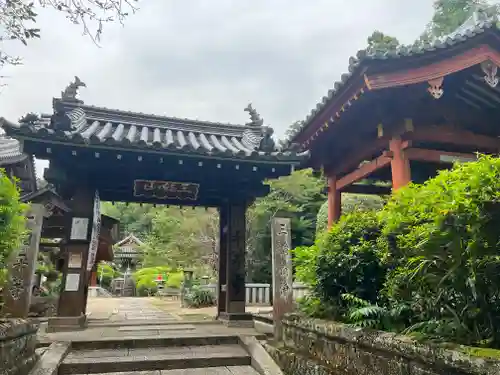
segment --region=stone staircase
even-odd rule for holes
[[[69,352],[64,357],[58,368],[58,375],[67,375],[74,374],[85,375],[89,374],[114,375],[257,375],[261,373],[252,367],[252,358],[240,340],[239,336],[216,336],[214,337],[185,337],[162,339],[111,340],[88,342],[74,342]]]

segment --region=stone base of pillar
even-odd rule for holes
[[[47,332],[49,333],[67,331],[72,331],[83,330],[87,328],[87,316],[84,314],[76,317],[51,317],[48,319]]]
[[[225,325],[229,327],[253,328],[254,326],[253,318],[252,314],[248,313],[231,313],[221,312],[219,315],[218,320],[222,322]]]

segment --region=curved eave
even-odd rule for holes
[[[370,87],[370,81],[367,76],[372,68],[383,63],[387,67],[398,61],[398,66],[393,68],[394,72],[404,69],[404,64],[409,64],[424,57],[441,60],[453,59],[453,57],[443,56],[442,53],[459,46],[475,43],[483,36],[489,32],[498,36],[498,29],[495,22],[490,21],[478,23],[475,27],[465,30],[462,34],[458,33],[451,37],[438,40],[431,44],[409,47],[403,46],[393,51],[379,52],[381,51],[369,52],[365,50],[358,51],[357,56],[349,58],[349,72],[342,75],[341,80],[335,83],[333,88],[321,100],[306,118],[302,126],[291,138],[290,143],[298,143],[307,148],[315,138],[329,126],[334,123],[331,114],[336,114],[339,108],[345,107],[351,100],[347,94],[356,83],[360,89],[369,90],[386,88],[395,86],[395,84],[375,87]],[[437,78],[432,76],[420,78],[421,81]],[[397,85],[411,84],[415,82],[402,82]],[[468,67],[464,66],[460,70]]]

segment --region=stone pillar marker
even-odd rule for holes
[[[275,217],[272,220],[271,236],[272,234],[272,277],[274,333],[276,340],[281,340],[282,332],[282,328],[281,324],[283,315],[293,310],[293,281],[291,249],[291,218]]]
[[[11,264],[11,273],[4,294],[5,301],[4,312],[8,315],[12,317],[24,318],[28,316],[32,293],[32,288],[37,260],[43,222],[46,210],[43,204],[32,203],[26,215],[26,226],[28,233],[27,237],[19,252]]]

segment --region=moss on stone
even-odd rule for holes
[[[459,348],[460,351],[471,356],[484,358],[495,359],[500,359],[500,350],[497,349],[487,348],[471,347],[463,346]]]

